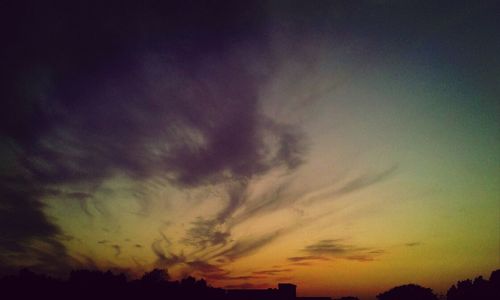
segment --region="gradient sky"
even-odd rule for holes
[[[166,268],[174,279],[189,275],[206,278],[212,285],[222,287],[274,287],[277,282],[296,282],[299,295],[358,296],[367,299],[398,284],[417,283],[443,293],[457,280],[488,274],[500,266],[500,170],[499,81],[500,77],[499,6],[495,1],[264,1],[175,4],[156,2],[128,5],[120,1],[100,5],[68,3],[51,7],[41,0],[29,5],[7,0],[1,4],[2,50],[0,133],[0,274],[7,274],[23,267],[62,276],[73,268],[99,268],[125,272],[133,278],[155,267]]]

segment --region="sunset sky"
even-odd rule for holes
[[[41,0],[29,5],[7,0],[0,5],[1,44],[0,177],[0,275],[10,274],[23,267],[63,277],[73,268],[109,269],[136,277],[154,268],[166,268],[173,280],[189,275],[206,278],[211,285],[221,287],[273,287],[279,282],[297,283],[299,295],[340,296],[353,295],[366,299],[397,285],[416,283],[443,294],[457,280],[489,274],[500,267],[500,71],[499,6],[497,1],[370,1],[239,1],[191,2],[183,5],[159,1],[128,5],[120,1],[97,5],[69,3],[52,7]]]

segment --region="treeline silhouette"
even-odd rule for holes
[[[110,271],[105,272],[93,270],[76,270],[71,272],[68,280],[59,280],[44,275],[36,274],[24,268],[17,276],[8,276],[0,279],[0,298],[5,299],[126,299],[195,299],[218,300],[225,299],[225,290],[209,286],[204,279],[197,280],[190,276],[178,281],[169,281],[168,273],[164,270],[156,269],[145,274],[141,279],[128,281],[124,274],[114,274]],[[11,298],[3,298],[7,294]]]
[[[110,271],[105,272],[93,270],[76,270],[71,272],[67,280],[56,279],[45,275],[35,273],[24,268],[16,275],[6,276],[0,280],[0,299],[121,299],[125,300],[132,299],[165,299],[236,300],[224,289],[210,286],[204,279],[197,280],[193,277],[189,276],[179,281],[170,281],[168,273],[164,270],[156,269],[146,273],[139,279],[129,281],[124,274],[115,274]],[[446,296],[446,300],[495,300],[500,299],[500,269],[492,272],[488,281],[479,276],[473,280],[467,279],[463,281],[459,281],[449,289]],[[431,289],[411,284],[396,287],[376,296],[378,300],[437,300],[438,298]],[[273,299],[287,299],[290,297],[280,297],[279,294],[274,294]],[[358,299],[351,296],[347,299]]]
[[[489,280],[484,280],[481,275],[472,281],[469,279],[462,281],[458,281],[457,285],[452,285],[448,291],[446,297],[447,300],[496,300],[500,299],[500,269],[491,273]],[[398,286],[376,296],[378,300],[438,300],[438,298],[430,288],[426,288],[413,284],[407,284],[409,285]]]
[[[485,280],[482,276],[475,278],[473,282],[469,279],[463,281],[459,281],[448,290],[447,295],[447,300],[464,300],[473,299],[496,300],[500,299],[500,269],[491,273],[489,280]]]

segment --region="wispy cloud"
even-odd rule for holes
[[[193,269],[200,272],[205,273],[225,273],[226,271],[221,268],[217,266],[204,261],[198,260],[194,260],[196,261],[192,261],[186,262],[187,265]]]
[[[188,230],[185,238],[183,238],[182,242],[188,245],[191,245],[197,248],[205,249],[209,246],[225,245],[230,237],[230,234],[216,219],[206,220],[202,218],[198,218],[198,219],[192,222],[191,226]]]
[[[304,251],[311,253],[325,254],[330,255],[335,255],[355,251],[360,249],[352,245],[343,244],[341,239],[328,239],[326,240],[321,240],[316,243],[309,245],[304,248]]]
[[[167,252],[163,249],[162,244],[163,240],[157,240],[152,243],[151,247],[153,251],[157,258],[155,264],[157,266],[165,268],[166,267],[170,267],[178,264],[183,263],[187,260],[186,259],[183,253],[178,254],[178,255],[171,253]]]
[[[267,288],[269,287],[268,284],[262,283],[263,284],[247,283],[241,283],[243,284],[230,285],[226,285],[225,288],[228,289],[258,289]]]
[[[302,137],[296,133],[296,127],[282,124],[263,115],[259,101],[260,86],[274,73],[272,56],[263,40],[253,33],[262,29],[256,20],[249,22],[247,10],[231,5],[232,13],[224,16],[219,13],[228,4],[221,4],[212,12],[216,18],[201,18],[196,14],[173,14],[171,5],[141,6],[137,15],[149,15],[148,20],[130,18],[129,14],[113,14],[112,18],[124,26],[109,27],[109,10],[92,10],[93,22],[87,23],[70,17],[83,13],[80,9],[53,7],[29,20],[17,20],[11,26],[18,28],[34,22],[40,26],[30,26],[29,34],[23,34],[7,51],[15,62],[2,70],[9,74],[4,97],[10,104],[1,110],[2,150],[10,158],[8,163],[2,162],[0,193],[3,208],[0,212],[0,226],[7,234],[0,242],[0,256],[12,252],[29,254],[26,245],[38,241],[56,241],[63,232],[44,212],[44,190],[65,187],[66,196],[77,200],[84,214],[91,215],[87,202],[104,182],[118,175],[139,181],[162,177],[177,187],[188,188],[231,181],[236,187],[227,188],[228,203],[213,219],[220,226],[245,202],[246,180],[277,167],[293,169],[303,162]],[[158,32],[157,28],[193,32],[186,49],[178,35]],[[213,24],[223,24],[240,32],[241,44],[224,34]],[[149,204],[140,192],[134,191],[141,208],[139,214],[147,215]],[[223,243],[229,233],[220,233],[205,243]],[[267,71],[259,71],[248,59],[257,60]],[[162,262],[168,259],[153,245],[155,253]],[[19,48],[36,49],[36,53],[14,51]],[[75,27],[83,31],[78,39],[73,38]],[[265,14],[258,4],[252,12]],[[50,20],[63,20],[63,26],[56,25]],[[64,251],[64,243],[57,243],[58,250]],[[219,45],[232,45],[222,52]],[[196,236],[196,228],[191,235]]]
[[[189,272],[193,274],[197,274],[200,276],[209,280],[229,280],[234,281],[249,280],[253,280],[266,278],[266,276],[261,275],[257,274],[245,275],[234,275],[230,272],[218,265],[212,264],[205,261],[199,260],[192,261],[184,262],[189,268]]]
[[[258,250],[262,248],[270,243],[279,237],[282,232],[279,230],[257,238],[253,238],[241,239],[233,243],[230,247],[219,252],[213,255],[217,257],[223,256],[231,261],[254,253]]]
[[[359,261],[360,262],[366,262],[375,260],[379,256],[386,252],[385,250],[376,248],[362,247],[350,244],[345,243],[344,239],[328,239],[324,240],[321,240],[306,247],[302,250],[313,255],[311,257],[319,257],[324,258],[324,256],[328,257]],[[295,261],[301,261],[301,259]]]
[[[289,268],[275,268],[273,269],[268,269],[256,271],[253,272],[253,274],[260,275],[270,275],[268,276],[280,275],[281,273],[293,271]]]
[[[319,202],[332,199],[336,199],[347,194],[355,192],[383,182],[389,179],[396,174],[400,167],[397,164],[380,171],[359,175],[345,182],[341,182],[341,180],[337,180],[332,184],[323,188],[318,191],[309,192],[302,196],[296,201],[309,205]]]
[[[286,259],[292,262],[299,262],[318,261],[325,261],[330,260],[330,259],[324,256],[318,256],[312,255],[308,256],[302,256],[290,257]]]
[[[115,251],[115,257],[121,256],[119,255],[122,253],[121,246],[117,244],[112,245],[111,246]]]
[[[399,169],[398,164],[391,167],[380,172],[360,176],[345,183],[340,187],[336,189],[333,193],[335,195],[341,195],[353,192],[373,185],[381,182],[389,178]]]

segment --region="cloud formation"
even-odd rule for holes
[[[102,182],[117,175],[126,176],[135,180],[161,177],[182,188],[186,188],[229,181],[227,205],[212,220],[196,222],[187,234],[186,243],[199,246],[225,244],[231,233],[210,228],[222,225],[244,201],[246,180],[281,165],[292,170],[301,164],[303,152],[300,137],[293,126],[277,123],[260,112],[259,90],[261,83],[273,73],[264,40],[257,43],[260,21],[246,13],[250,6],[227,3],[221,3],[190,11],[189,5],[155,4],[134,7],[134,16],[127,14],[127,8],[101,6],[97,11],[90,6],[47,7],[42,5],[31,9],[39,11],[27,23],[22,12],[25,7],[11,7],[22,17],[9,25],[14,33],[7,38],[22,38],[6,42],[1,52],[12,61],[3,70],[10,74],[3,97],[8,105],[1,113],[2,152],[7,159],[2,160],[0,195],[1,199],[0,224],[3,233],[0,242],[0,254],[7,263],[9,254],[29,252],[35,240],[45,241],[64,255],[65,248],[57,240],[63,232],[44,213],[44,199],[50,196],[66,197],[77,201],[87,215],[92,216],[87,206],[87,200]],[[182,256],[165,255],[157,245],[151,248],[164,265],[180,260]],[[249,58],[261,64],[264,72],[247,63]],[[238,32],[237,39],[229,32],[221,32],[222,28]],[[233,14],[220,14],[229,8]],[[253,12],[258,13],[260,8],[256,5]],[[252,49],[244,54],[240,49]],[[207,239],[200,239],[207,232]],[[115,247],[118,256],[121,249]]]
[[[344,239],[327,239],[318,241],[305,247],[305,248],[302,250],[312,255],[310,256],[294,258],[288,259],[292,261],[299,262],[305,260],[318,259],[338,258],[363,262],[373,261],[379,256],[386,252],[385,250],[376,248],[362,247],[345,243]]]
[[[254,271],[253,274],[260,275],[267,275],[271,276],[278,275],[282,275],[279,273],[289,272],[293,270],[289,268],[273,268],[275,269],[270,269]]]
[[[290,257],[286,259],[292,262],[296,262],[315,261],[325,261],[329,260],[329,258],[322,256],[316,256],[312,255],[308,256],[302,256]]]
[[[254,253],[258,250],[267,245],[271,242],[278,238],[283,232],[279,230],[256,238],[251,238],[241,239],[236,241],[228,248],[216,253],[213,257],[223,257],[231,261]]]

